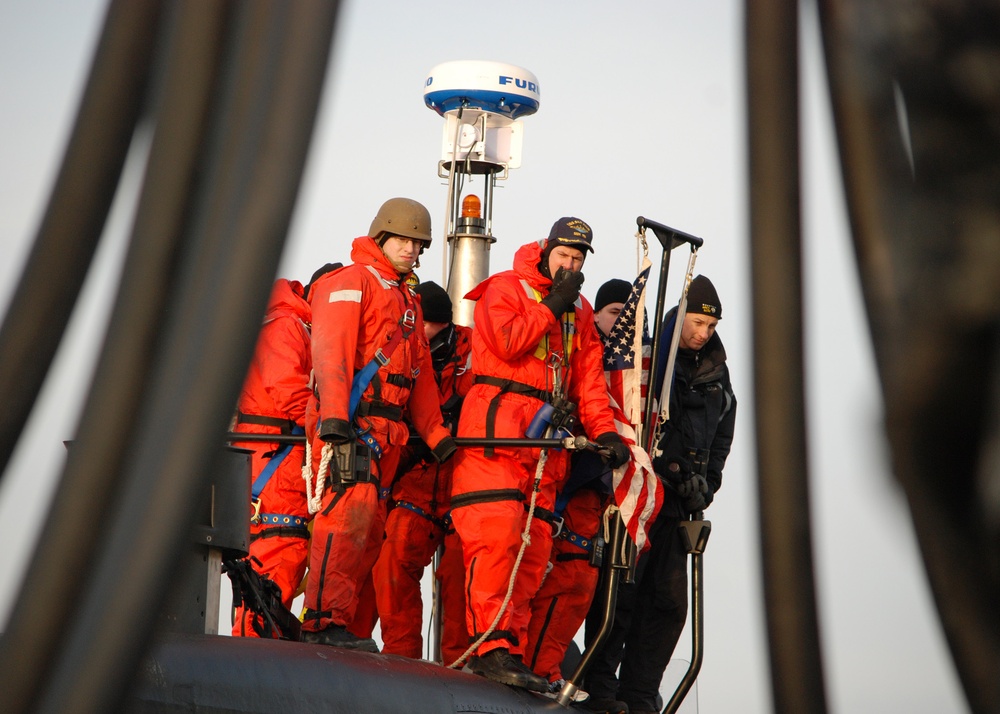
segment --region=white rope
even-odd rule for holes
[[[312,482],[311,459],[311,439],[306,434],[305,445],[305,453],[303,463],[301,469],[301,476],[305,483],[305,487],[307,498],[307,508],[312,495]],[[310,507],[309,512],[311,515],[313,512]]]
[[[320,510],[322,503],[322,498],[326,483],[326,476],[328,472],[334,449],[332,444],[325,443],[321,451],[321,458],[316,479],[315,490],[312,489],[311,458],[310,440],[306,439],[306,445],[305,460],[302,471],[303,477],[306,482],[306,490],[308,501],[308,510],[310,514],[315,514]]]
[[[511,573],[506,594],[495,618],[486,632],[481,635],[461,656],[448,666],[448,668],[455,668],[464,663],[467,659],[495,630],[511,599],[517,573],[526,548],[530,543],[530,529],[533,518],[540,483],[548,455],[548,449],[543,449],[540,454],[535,476],[525,527],[521,537],[522,543]]]

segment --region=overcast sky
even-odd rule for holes
[[[706,239],[695,271],[712,277],[725,307],[720,327],[740,405],[736,436],[721,490],[707,516],[714,525],[705,558],[706,650],[698,691],[701,714],[754,713],[771,711],[761,592],[756,504],[750,325],[742,3],[713,0],[663,0],[627,3],[557,0],[492,4],[369,0],[343,4],[313,149],[279,275],[304,281],[323,262],[347,259],[351,238],[364,234],[381,201],[401,194],[425,202],[435,221],[435,243],[424,257],[420,277],[440,282],[446,188],[437,175],[443,120],[422,104],[423,83],[432,66],[460,58],[494,60],[522,66],[537,75],[541,90],[540,111],[524,120],[523,162],[495,192],[491,271],[507,269],[518,246],[545,236],[555,218],[575,214],[593,225],[596,252],[586,263],[584,293],[591,299],[605,279],[635,277],[635,217],[642,215]],[[808,412],[815,556],[825,671],[831,711],[852,714],[903,711],[913,714],[968,711],[937,621],[902,495],[888,472],[880,399],[846,224],[813,17],[804,16],[804,210]],[[0,6],[0,235],[0,304],[5,308],[50,192],[103,17],[104,2],[96,0],[5,0]],[[136,154],[71,329],[32,421],[0,486],[0,539],[8,551],[0,568],[0,622],[6,619],[64,457],[62,441],[71,438],[117,278],[143,157]],[[686,252],[674,252],[667,293],[676,302]],[[687,656],[691,637],[686,631],[675,656]],[[775,304],[768,319],[785,321],[787,311]]]

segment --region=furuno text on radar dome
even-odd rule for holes
[[[425,82],[424,99],[426,105],[441,115],[464,107],[477,109],[515,119],[533,114],[538,110],[540,103],[540,93],[538,80],[530,70],[507,63],[477,60],[459,60],[439,64],[432,69]]]

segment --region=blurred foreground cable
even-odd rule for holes
[[[0,475],[1,479],[50,367],[73,310],[103,230],[113,200],[135,128],[145,101],[162,1],[132,2],[113,0],[109,8],[74,125],[52,193],[30,253],[0,329],[0,393],[5,407],[0,411]]]
[[[213,463],[250,355],[287,231],[311,135],[332,38],[337,4],[318,0],[305,2],[179,3],[171,63],[176,64],[187,32],[202,24],[219,32],[201,35],[207,74],[191,90],[202,93],[213,84],[217,102],[203,127],[185,126],[179,114],[168,120],[171,102],[163,102],[129,259],[146,268],[158,242],[149,240],[157,225],[151,215],[174,215],[172,233],[162,237],[170,244],[174,265],[160,285],[124,280],[115,312],[127,315],[129,302],[146,303],[132,318],[146,317],[158,301],[171,307],[141,329],[134,385],[142,390],[132,397],[115,392],[123,386],[100,376],[114,361],[103,353],[85,415],[101,402],[114,404],[113,422],[131,417],[131,438],[117,444],[122,452],[103,481],[91,473],[109,444],[85,423],[73,447],[67,474],[76,462],[97,491],[114,496],[101,508],[106,517],[67,507],[49,520],[56,533],[46,533],[0,648],[0,686],[7,711],[100,712],[117,710],[147,649],[159,606],[168,592],[171,569],[189,533],[195,497]],[[196,164],[199,181],[189,182],[191,195],[167,192],[164,207],[149,187],[164,186],[178,192],[176,181]],[[127,351],[131,338],[114,325],[104,348]],[[88,544],[79,551],[71,546],[74,533]],[[184,84],[166,79],[167,94]],[[51,585],[58,579],[54,598],[40,585]],[[37,631],[45,618],[55,619],[55,625]],[[172,147],[180,168],[168,159]]]
[[[799,183],[797,3],[779,0],[746,0],[746,15],[750,212],[750,243],[753,299],[754,391],[763,576],[774,705],[777,714],[822,714],[826,708],[812,562],[803,364],[802,292]],[[774,305],[782,305],[782,319],[774,319]]]

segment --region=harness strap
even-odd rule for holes
[[[482,640],[486,642],[498,640],[505,640],[516,647],[520,643],[517,637],[512,631],[506,630],[495,630]],[[481,637],[481,633],[477,633],[469,636],[469,642],[475,642]]]
[[[280,525],[265,528],[256,533],[251,533],[250,540],[251,543],[265,539],[278,537],[295,538],[307,540],[311,537],[308,528],[304,525],[300,527],[295,527]]]
[[[377,461],[381,458],[382,450],[376,439],[374,437],[368,430],[360,431],[355,427],[357,433],[357,437],[360,442],[367,446],[372,453],[372,457]]]
[[[349,405],[349,418],[353,421],[354,414],[362,395],[377,371],[382,367],[388,364],[393,353],[400,342],[408,338],[413,331],[416,324],[415,319],[415,313],[410,309],[405,309],[399,323],[399,327],[392,335],[384,347],[376,350],[372,358],[355,376],[352,382]]]
[[[403,314],[398,323],[398,328],[392,335],[384,347],[376,350],[371,361],[356,373],[352,383],[349,401],[349,420],[353,425],[362,395],[380,368],[388,364],[392,355],[399,343],[411,335],[416,325],[416,313],[408,307],[404,297],[398,296],[403,302]],[[368,431],[355,426],[355,430],[359,440],[369,447],[377,460],[382,456],[382,450],[374,436]],[[389,416],[385,417],[398,422],[401,418],[401,411],[399,417]]]
[[[499,387],[500,391],[492,398],[487,409],[486,428],[486,438],[491,439],[495,437],[495,430],[496,416],[500,406],[500,399],[506,393],[514,393],[529,396],[544,402],[551,401],[552,393],[517,381],[485,375],[477,375],[474,380],[476,384],[485,384]],[[486,446],[484,450],[484,456],[493,457],[495,453],[493,446]]]
[[[552,393],[548,391],[526,384],[512,380],[486,375],[475,375],[474,384],[485,384],[500,387],[502,393],[513,393],[527,395],[546,402],[550,401],[552,397]]]
[[[563,527],[564,519],[559,515],[547,509],[536,505],[534,509],[533,517],[540,519],[550,524],[553,530],[553,537],[560,537]],[[528,510],[528,504],[525,504],[525,510]]]
[[[282,462],[294,448],[294,444],[288,444],[272,455],[253,483],[251,491],[252,501],[257,502],[267,483],[279,467]],[[289,433],[295,435],[305,434],[304,428],[295,424]]]
[[[491,490],[475,491],[453,496],[451,500],[451,510],[458,508],[481,503],[485,503],[505,501],[524,501],[525,497],[524,493],[518,489],[495,489]]]
[[[593,546],[593,539],[583,536],[568,529],[564,528],[561,532],[558,537],[583,550],[587,553],[591,553]]]
[[[280,429],[282,434],[290,434],[295,433],[294,430],[297,424],[292,420],[287,418],[275,417],[238,412],[237,419],[237,423],[242,423],[275,427]]]
[[[447,530],[447,523],[445,519],[436,517],[419,506],[410,502],[401,500],[396,500],[395,506],[404,508],[424,518],[443,530]]]
[[[357,405],[356,416],[360,417],[371,416],[379,417],[394,421],[402,421],[403,407],[376,402],[362,401]]]
[[[401,374],[396,374],[395,373],[386,375],[384,381],[389,384],[405,389],[412,389],[415,383],[414,379],[405,376]]]
[[[307,519],[299,516],[295,516],[287,514],[278,514],[266,513],[260,515],[260,525],[270,525],[303,528],[307,528]]]

